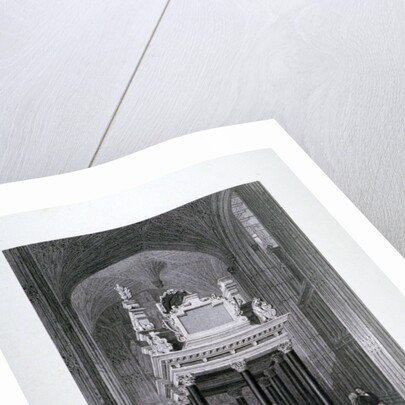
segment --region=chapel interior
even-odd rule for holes
[[[260,183],[254,182],[213,194],[143,222],[104,232],[10,249],[5,254],[22,286],[52,338],[89,404],[136,404],[143,405],[176,404],[245,405],[270,404],[350,404],[349,395],[356,386],[374,393],[386,404],[405,404],[405,354],[325,259]],[[186,326],[177,317],[175,328],[167,324],[168,311],[160,306],[167,295],[178,303],[170,307],[177,310],[185,304],[201,308],[201,325]],[[215,305],[227,310],[212,316],[230,316],[228,322],[206,326],[205,319]],[[209,345],[223,341],[240,345],[233,348],[224,344],[217,357],[207,354]],[[260,319],[260,312],[254,312],[255,298],[274,311],[273,315]],[[188,353],[199,358],[193,363],[185,358]],[[253,336],[247,345],[241,345],[242,338]],[[182,374],[179,370],[183,367],[196,372]],[[232,332],[241,338],[232,343]],[[178,327],[184,328],[179,340]]]

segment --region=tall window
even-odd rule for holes
[[[267,231],[252,212],[248,208],[241,198],[233,191],[231,199],[232,211],[234,215],[254,240],[257,244],[265,250],[268,246],[273,249],[279,246],[277,243]]]

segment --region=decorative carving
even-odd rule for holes
[[[188,344],[196,339],[201,339],[209,335],[214,328],[221,330],[233,328],[249,322],[247,318],[243,316],[238,300],[233,296],[226,297],[213,294],[211,296],[201,298],[196,294],[185,291],[179,291],[171,289],[165,292],[161,298],[160,303],[156,304],[163,318],[163,325],[173,332],[179,342],[187,342]],[[189,322],[194,318],[187,316],[197,309],[202,322]],[[230,284],[234,284],[231,279]],[[200,327],[206,325],[206,328]],[[212,318],[208,319],[209,315]]]
[[[164,313],[169,313],[174,309],[182,305],[183,301],[186,296],[192,294],[184,290],[182,290],[168,289],[160,298],[160,302],[162,307],[164,311]]]
[[[239,373],[247,370],[247,365],[246,361],[242,360],[240,361],[235,362],[230,365],[232,369],[237,370],[235,371],[239,372]]]
[[[277,348],[278,351],[283,353],[285,354],[289,352],[293,349],[292,342],[293,341],[289,340],[288,341],[281,343]]]
[[[146,351],[151,355],[155,355],[160,354],[167,353],[173,350],[173,345],[169,343],[168,342],[166,338],[161,338],[158,334],[157,332],[150,332],[148,335],[147,341],[150,346],[147,347],[145,351]]]
[[[184,397],[185,395],[187,398],[188,392],[187,387],[184,385],[179,385],[176,390],[176,394],[180,396],[180,397]]]
[[[128,287],[120,286],[119,284],[116,284],[116,286],[114,288],[118,293],[123,301],[132,299],[132,294]]]
[[[239,301],[235,298],[231,301],[230,301],[233,307],[235,315],[238,316],[242,316],[243,314],[242,309],[241,311],[241,306],[243,302],[240,299]]]
[[[137,332],[149,331],[155,329],[155,325],[147,319],[144,308],[142,307],[132,299],[132,295],[130,290],[126,287],[123,287],[116,284],[115,289],[120,295],[123,300],[122,304],[123,308],[127,310],[129,314],[134,330]]]
[[[235,351],[239,352],[250,349],[253,346],[259,346],[263,348],[265,347],[265,342],[270,342],[274,337],[279,335],[284,328],[287,318],[285,315],[278,324],[271,325],[265,328],[266,324],[261,325],[261,330],[260,335],[255,331],[243,334],[243,338],[235,339],[231,337],[225,345],[222,341],[216,345],[213,340],[209,350],[204,350],[204,356],[201,356],[201,352],[197,350],[186,357],[189,362],[201,360],[209,361],[218,356],[225,357],[225,355],[230,355],[235,354]],[[173,365],[181,364],[185,360],[182,351],[178,351],[178,356],[172,358],[171,363]],[[262,340],[260,344],[256,343],[258,339]]]
[[[235,301],[239,306],[243,304],[245,301],[241,295],[237,287],[236,283],[232,278],[228,277],[224,277],[219,279],[217,283],[220,288],[223,297],[224,297],[230,301]]]
[[[254,298],[252,301],[252,310],[261,323],[263,323],[271,320],[275,318],[276,316],[276,311],[272,306],[261,299],[259,298]]]
[[[217,282],[223,294],[200,297],[196,294],[183,290],[172,289],[165,292],[156,304],[162,319],[163,329],[147,330],[147,324],[152,328],[142,308],[132,299],[126,299],[122,304],[128,311],[134,326],[137,340],[147,342],[147,346],[141,346],[141,352],[150,356],[159,394],[171,399],[175,403],[188,404],[189,387],[195,384],[194,372],[199,375],[211,367],[210,359],[220,360],[214,367],[231,368],[242,374],[247,368],[247,360],[256,356],[269,355],[278,349],[288,314],[281,316],[272,322],[266,322],[276,317],[276,311],[268,304],[257,298],[254,301],[252,309],[257,308],[255,315],[259,317],[261,325],[250,323],[247,317],[242,314],[241,305],[245,302],[239,293],[235,282],[230,277],[224,277]],[[180,345],[173,341],[173,332],[179,341],[185,343]],[[278,356],[283,354],[277,351]],[[244,308],[251,304],[245,304]]]
[[[162,322],[165,327],[173,332],[179,342],[184,342],[187,340],[186,339],[182,332],[176,323],[176,319],[174,318],[174,314],[170,314],[169,316],[165,316]]]
[[[186,375],[182,375],[177,378],[177,385],[179,388],[184,387],[188,387],[195,384],[195,377],[191,374],[184,374]]]

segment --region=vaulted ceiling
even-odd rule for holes
[[[71,294],[75,287],[88,277],[104,269],[141,252],[156,250],[174,250],[200,252],[214,256],[226,262],[230,254],[218,236],[214,222],[216,214],[211,203],[211,197],[206,197],[169,212],[142,222],[113,230],[87,235],[36,244],[29,247],[32,254],[55,293],[61,301],[69,302]]]
[[[214,293],[218,293],[217,280],[227,274],[227,265],[215,257],[200,252],[172,251],[152,251],[142,252],[109,266],[84,280],[74,289],[71,298],[72,305],[85,326],[92,332],[98,319],[106,309],[120,302],[120,298],[114,287],[117,283],[130,288],[134,299],[145,308],[147,313],[155,322],[159,322],[155,304],[162,293],[170,288],[184,289],[191,292],[196,292],[201,296],[208,296]]]

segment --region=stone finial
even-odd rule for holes
[[[120,296],[122,300],[129,300],[132,298],[132,294],[128,287],[125,287],[118,284],[116,284],[114,288],[118,293]]]
[[[247,364],[245,360],[243,360],[235,362],[230,365],[232,369],[233,369],[240,373],[247,370]]]

